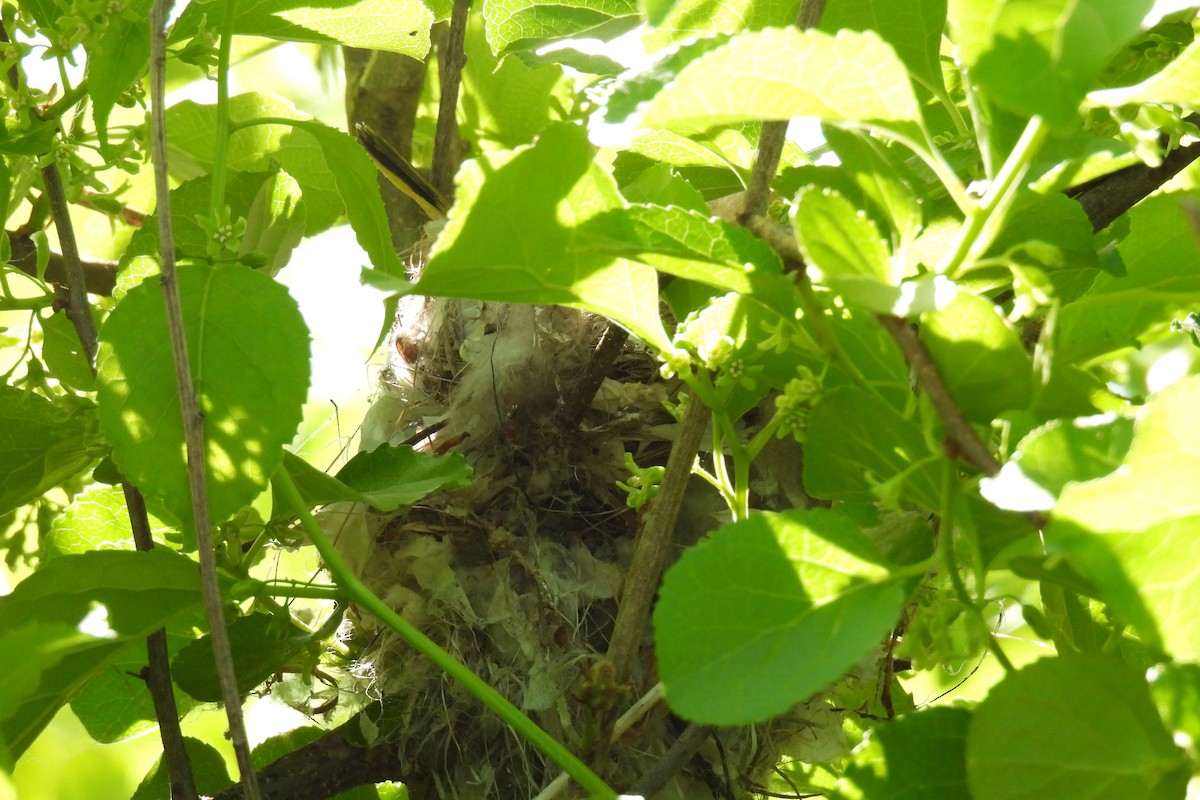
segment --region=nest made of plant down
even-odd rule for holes
[[[587,691],[588,671],[603,659],[639,521],[616,482],[627,478],[626,450],[642,465],[665,463],[676,424],[664,406],[673,388],[661,379],[653,356],[636,345],[626,345],[577,425],[563,426],[564,406],[589,363],[606,322],[581,312],[558,307],[407,298],[398,310],[389,363],[381,375],[384,391],[364,423],[362,448],[409,441],[430,452],[461,452],[474,471],[470,487],[439,493],[398,517],[360,515],[357,545],[347,535],[341,546],[356,553],[364,580],[393,607],[577,754],[590,753],[598,715],[608,703],[622,710],[657,682],[650,642],[629,692],[619,697]],[[519,800],[538,794],[560,771],[412,648],[366,616],[357,619],[356,637],[371,642],[362,665],[394,718],[396,745],[413,800],[453,798]],[[657,797],[693,798],[742,797],[773,768],[780,754],[812,740],[818,727],[840,741],[840,722],[825,704],[815,703],[756,731],[724,735],[721,748],[710,746]],[[629,785],[668,750],[684,725],[660,705],[613,746],[601,771],[616,788]]]

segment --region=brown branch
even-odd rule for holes
[[[110,297],[115,286],[118,262],[98,259],[80,260],[83,276],[83,284],[87,293]],[[20,232],[7,232],[10,246],[11,259],[10,264],[30,276],[37,277],[37,249],[31,237]],[[66,285],[70,283],[65,259],[62,254],[51,252],[43,279],[48,282]]]
[[[628,794],[652,797],[662,790],[673,777],[682,770],[685,765],[699,749],[714,729],[710,726],[690,724],[660,759],[635,780],[632,786],[627,789]]]
[[[786,138],[788,121],[773,121],[762,122],[756,155],[744,203],[743,214],[749,217],[762,215],[766,211],[770,192],[770,184],[776,175]],[[802,30],[813,28],[819,24],[825,5],[825,0],[802,0],[797,14],[796,26]]]
[[[908,320],[888,315],[876,315],[877,319],[897,343],[918,382],[924,390],[946,426],[946,434],[957,446],[965,459],[987,476],[993,476],[999,472],[1000,464],[979,438],[950,393],[930,355],[921,342],[915,329]]]
[[[57,164],[53,161],[42,170],[43,180],[63,253],[63,264],[67,280],[67,315],[75,327],[89,365],[94,373],[98,343],[97,332],[88,301],[84,275],[71,219],[69,205],[64,192]]]
[[[583,373],[574,385],[571,395],[565,402],[559,414],[559,424],[563,430],[572,430],[578,426],[613,364],[622,351],[629,335],[626,330],[615,324],[609,322],[602,334]]]
[[[1138,164],[1122,169],[1067,190],[1067,194],[1077,200],[1083,208],[1093,226],[1094,231],[1102,230],[1143,199],[1151,194],[1200,157],[1200,141],[1177,149],[1167,154],[1159,167]]]
[[[454,0],[449,28],[438,49],[438,68],[440,79],[440,98],[432,166],[432,182],[445,198],[452,198],[454,176],[457,171],[459,158],[458,148],[459,136],[456,116],[462,73],[466,61],[465,42],[470,0]]]
[[[160,628],[147,636],[147,667],[142,674],[153,702],[163,748],[163,761],[167,770],[172,800],[190,800],[198,796],[190,759],[184,743],[170,672],[169,657],[165,628]],[[130,518],[135,545],[139,551],[149,551],[155,549],[144,500],[139,490],[124,480],[122,486]]]
[[[161,266],[161,279],[184,428],[188,481],[191,493],[193,519],[200,565],[204,604],[211,635],[218,679],[229,725],[229,732],[247,799],[259,800],[260,795],[245,727],[232,659],[218,579],[208,502],[203,421],[192,379],[177,278],[170,204],[165,117],[166,24],[172,0],[155,0],[150,16],[151,28],[150,90],[151,98],[151,134]]]

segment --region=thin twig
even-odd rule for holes
[[[689,724],[663,756],[638,778],[628,790],[629,794],[652,797],[665,787],[670,780],[679,772],[699,749],[712,731],[712,727],[698,724]]]
[[[770,184],[775,176],[786,140],[788,121],[764,121],[761,126],[757,152],[745,198],[743,214],[748,217],[760,216],[766,212],[770,191]],[[803,31],[818,26],[825,5],[825,0],[803,0],[797,13],[796,26]]]
[[[638,723],[656,706],[663,700],[664,692],[663,684],[659,681],[644,694],[625,712],[619,717],[614,725],[609,740],[613,744]],[[563,772],[536,796],[532,800],[554,800],[570,786],[570,779],[567,773]]]
[[[166,766],[172,800],[191,800],[199,796],[180,725],[178,708],[176,704],[170,671],[168,649],[165,628],[160,628],[147,636],[147,667],[142,674],[153,702],[163,748],[163,762]],[[139,490],[124,480],[122,486],[130,518],[135,547],[145,552],[155,549],[144,499]]]
[[[617,683],[625,680],[638,653],[661,577],[670,549],[674,529],[695,458],[709,421],[709,409],[693,394],[688,399],[677,439],[671,451],[659,489],[644,517],[629,569],[624,579],[619,608],[606,657],[614,664]]]
[[[576,380],[571,394],[565,401],[559,415],[560,426],[565,430],[572,430],[578,426],[613,364],[622,351],[629,335],[625,329],[613,323],[609,323],[603,332],[582,375]]]
[[[913,372],[917,381],[924,390],[945,424],[947,437],[957,446],[966,461],[989,477],[998,474],[1001,465],[979,438],[946,386],[936,365],[920,340],[916,331],[907,319],[886,315],[877,315],[877,319],[896,342]]]
[[[84,274],[71,221],[70,210],[61,181],[57,163],[53,161],[42,170],[43,180],[60,242],[67,281],[67,315],[73,324],[82,345],[89,365],[94,372],[98,343],[97,332],[88,302]]]
[[[208,504],[203,423],[192,379],[182,315],[174,253],[170,205],[165,118],[166,23],[172,0],[155,0],[151,14],[151,135],[162,277],[160,284],[163,291],[184,428],[188,475],[206,615],[209,623],[218,678],[245,797],[249,800],[261,800],[245,727],[233,666],[218,581]]]
[[[456,116],[462,73],[466,61],[465,42],[470,0],[454,0],[448,33],[439,48],[438,68],[440,79],[440,97],[432,166],[432,183],[447,198],[452,197],[453,179],[458,167],[458,129]]]
[[[658,492],[643,519],[629,568],[625,576],[618,611],[606,656],[613,666],[613,683],[618,686],[625,682],[639,653],[661,577],[669,555],[675,526],[694,462],[710,418],[710,410],[693,394],[688,399],[677,439],[669,457]],[[597,765],[605,762],[613,727],[613,717],[599,720],[599,733],[594,741],[591,762]]]

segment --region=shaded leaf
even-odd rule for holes
[[[62,632],[63,626],[75,627],[95,605],[103,606],[112,638],[92,638],[58,660],[44,662],[37,687],[19,706],[7,708],[0,732],[16,757],[25,750],[54,716],[92,678],[107,667],[129,646],[185,611],[197,609],[202,599],[198,567],[188,558],[162,549],[148,552],[91,552],[54,558],[16,586],[12,593],[0,599],[0,637],[28,626],[48,627]],[[40,640],[51,634],[37,633]]]
[[[874,648],[894,622],[907,596],[906,581],[892,577],[870,539],[848,519],[825,509],[778,514],[764,513],[722,527],[707,540],[688,551],[666,574],[654,618],[660,669],[668,702],[676,712],[691,720],[722,725],[746,724],[778,714],[830,684]]]
[[[804,466],[805,486],[813,496],[827,499],[848,500],[903,499],[929,510],[938,510],[940,503],[939,468],[918,425],[904,418],[883,400],[854,386],[844,386],[824,395],[813,410],[809,421]]]
[[[964,708],[934,707],[898,717],[873,730],[867,747],[854,753],[853,762],[847,766],[844,777],[835,788],[840,788],[843,783],[852,784],[861,797],[903,800],[970,800],[966,779],[966,739],[972,713]]]
[[[264,274],[242,267],[180,267],[178,280],[193,377],[204,419],[210,512],[216,522],[227,518],[261,493],[282,458],[283,446],[294,437],[307,391],[309,370],[308,332],[294,302],[285,288]],[[110,315],[100,333],[99,398],[101,426],[113,447],[113,460],[128,479],[148,494],[159,498],[170,513],[180,520],[191,520],[191,496],[184,457],[183,428],[164,306],[157,280],[149,280],[132,289]],[[253,335],[245,334],[257,322]]]
[[[249,692],[286,666],[313,641],[313,635],[269,614],[255,613],[235,620],[227,626],[232,659],[239,693]],[[172,678],[179,687],[195,699],[206,702],[221,702],[222,694],[215,669],[211,635],[205,635],[184,647],[171,661]]]
[[[967,736],[967,780],[974,800],[1011,800],[1053,797],[1063,800],[1081,800],[1107,796],[1138,799],[1182,797],[1191,771],[1187,757],[1175,746],[1151,700],[1149,690],[1142,676],[1115,660],[1098,656],[1070,655],[1043,659],[1006,676],[977,708]]]
[[[93,411],[90,403],[83,400],[72,401],[62,398],[56,403],[36,394],[0,383],[0,515],[33,501],[50,489],[66,481],[89,466],[95,458],[89,453]]]
[[[1143,201],[1128,212],[1132,231],[1118,246],[1127,274],[1121,277],[1099,272],[1091,287],[1080,299],[1062,307],[1058,321],[1060,334],[1055,355],[1067,361],[1079,361],[1138,344],[1138,337],[1155,328],[1165,328],[1200,295],[1200,249],[1181,204],[1187,195],[1170,193],[1153,196]]]
[[[968,419],[974,422],[987,423],[1005,410],[1023,408],[1029,404],[1033,365],[1016,332],[1009,327],[990,301],[962,291],[946,308],[922,316],[920,337],[939,369],[949,390]]]

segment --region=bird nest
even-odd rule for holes
[[[666,406],[673,388],[660,379],[653,355],[635,345],[624,347],[595,392],[587,391],[583,408],[570,408],[579,382],[587,377],[607,322],[572,309],[483,302],[406,298],[399,307],[381,393],[364,425],[363,448],[405,442],[433,453],[460,453],[474,470],[470,487],[440,492],[398,516],[360,514],[358,544],[347,533],[339,546],[356,553],[364,580],[396,610],[578,755],[594,753],[601,719],[632,704],[658,682],[649,636],[628,688],[598,692],[594,678],[603,661],[640,518],[616,483],[628,478],[627,451],[642,465],[665,463],[676,425]],[[560,772],[460,686],[370,617],[355,618],[358,640],[370,642],[363,661],[384,704],[412,799],[457,798],[510,800],[535,796]],[[702,750],[658,797],[703,798],[742,797],[818,726],[840,741],[838,717],[819,701],[757,730],[723,734],[721,743]],[[612,786],[627,787],[667,753],[685,725],[659,703],[620,737],[597,767]],[[694,542],[701,530],[682,535]]]

